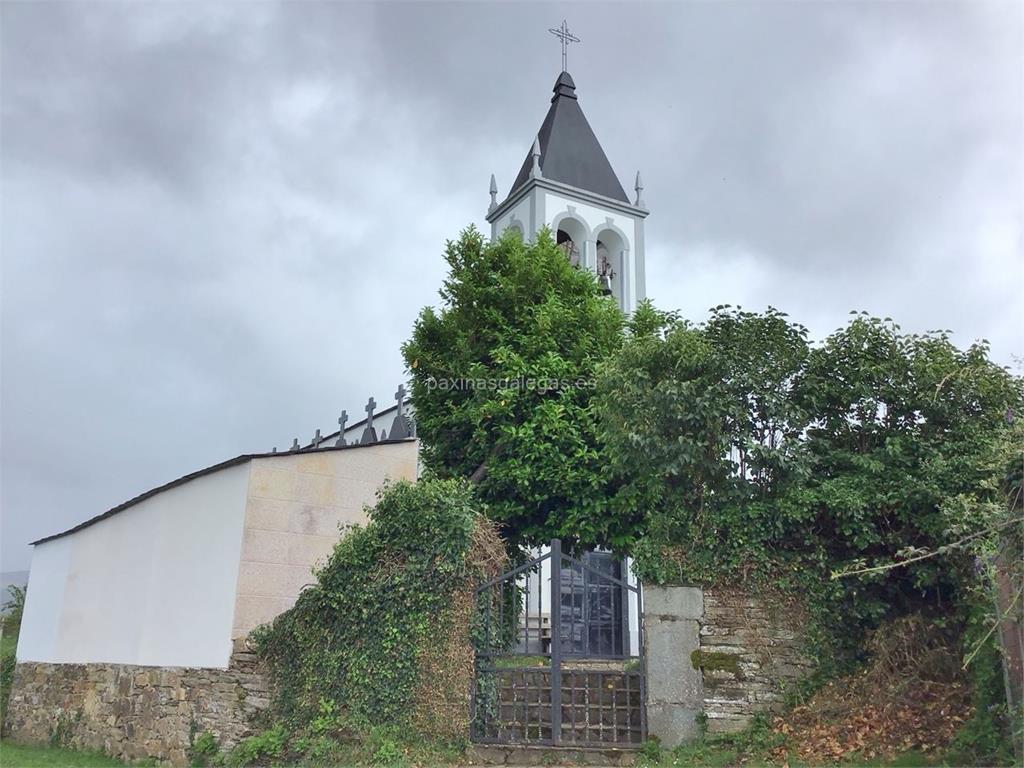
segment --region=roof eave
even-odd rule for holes
[[[650,210],[641,207],[564,183],[540,177],[530,179],[515,190],[511,192],[506,199],[487,214],[486,219],[487,223],[494,223],[509,211],[519,202],[535,187],[570,195],[583,201],[600,205],[628,215],[645,218],[649,215]]]
[[[256,459],[305,454],[316,452],[331,452],[383,445],[413,442],[418,438],[411,437],[397,440],[383,440],[365,444],[354,443],[341,446],[326,446],[321,448],[247,454],[241,455],[188,474],[145,492],[67,530],[38,539],[29,543],[32,547],[73,534],[157,495],[194,479]]]

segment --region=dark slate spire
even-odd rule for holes
[[[555,83],[551,106],[538,134],[541,154],[540,160],[542,178],[566,184],[627,203],[629,200],[579,105],[573,80],[568,72],[563,71]],[[531,148],[512,187],[510,194],[529,180],[533,161]]]

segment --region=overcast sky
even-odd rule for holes
[[[961,345],[984,336],[1005,364],[1022,351],[1022,14],[1018,3],[714,3],[631,5],[247,3],[2,3],[2,219],[2,571],[28,567],[29,540],[67,528],[153,486],[239,453],[266,450],[331,429],[342,407],[359,414],[369,394],[385,405],[404,374],[399,349],[421,307],[437,301],[444,241],[472,222],[483,229],[492,171],[504,197],[545,114],[561,60],[557,42],[545,31],[565,19],[582,40],[568,59],[582,106],[626,188],[639,168],[646,183],[648,292],[657,304],[698,320],[716,303],[780,307],[823,337],[856,309],[893,317],[911,331],[950,327]]]

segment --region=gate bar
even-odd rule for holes
[[[629,584],[627,576],[623,576],[621,579],[611,575],[602,572],[583,561],[569,555],[564,555],[564,560],[568,562],[579,566],[583,571],[587,571],[601,579],[623,587],[635,593],[640,588]]]
[[[552,555],[548,553],[536,558],[512,570],[501,574],[478,586],[476,591],[481,592],[488,588],[506,580],[510,577],[515,576],[529,569],[536,567]]]
[[[561,542],[557,538],[551,540],[550,546],[551,566],[551,602],[550,613],[551,635],[550,661],[551,709],[551,732],[553,745],[561,745],[561,585],[562,559]]]
[[[641,740],[645,741],[648,737],[647,708],[647,677],[648,671],[647,652],[645,634],[646,634],[643,599],[644,600],[642,584],[638,580],[637,605],[638,629],[638,649],[640,665],[640,694]]]

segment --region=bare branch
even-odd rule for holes
[[[890,570],[940,555],[964,545],[975,539],[1000,530],[1012,524],[1024,524],[1024,516],[1009,519],[996,525],[971,534],[956,541],[942,546],[933,551],[896,562],[870,567],[846,571],[833,571],[830,578],[834,580],[849,576],[881,572]]]

